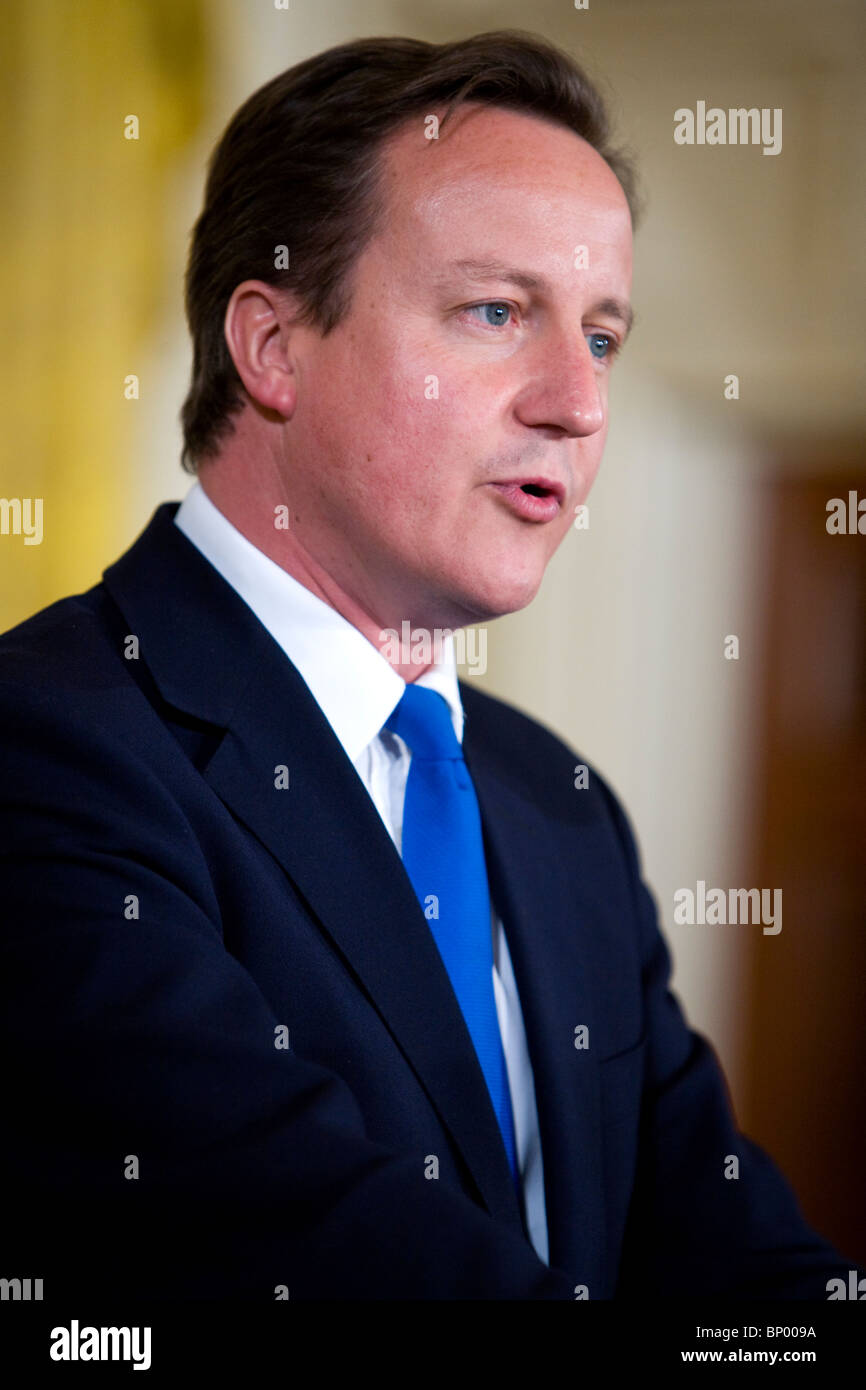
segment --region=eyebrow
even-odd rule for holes
[[[446,270],[458,271],[469,279],[481,281],[496,279],[513,283],[527,291],[550,291],[551,287],[544,277],[532,274],[498,261],[482,261],[470,259],[460,259],[448,263]],[[596,312],[605,314],[621,322],[625,329],[623,341],[627,338],[636,318],[631,305],[616,298],[606,297],[596,302],[588,311],[591,315]]]

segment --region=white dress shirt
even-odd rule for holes
[[[179,508],[174,522],[247,604],[300,673],[356,769],[397,848],[401,850],[403,804],[411,754],[402,738],[382,728],[402,696],[406,684],[374,645],[332,607],[300,583],[246,539],[211,502],[197,481]],[[504,928],[493,913],[493,986],[513,1108],[517,1156],[530,1239],[540,1258],[548,1263],[548,1243],[541,1149],[533,1078],[520,1004]],[[438,691],[447,701],[458,740],[462,742],[464,715],[459,691],[452,637],[443,642],[443,655],[416,682]]]

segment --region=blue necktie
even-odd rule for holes
[[[493,961],[490,902],[480,816],[476,795],[445,698],[430,688],[409,684],[385,726],[404,740],[412,754],[405,795],[402,837],[402,858],[446,968],[477,1053],[501,1130],[514,1182],[518,1183],[514,1126],[506,1066],[496,1010],[492,976]]]

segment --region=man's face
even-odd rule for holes
[[[631,274],[631,222],[626,199],[616,177],[590,145],[565,128],[518,113],[472,104],[455,113],[437,140],[426,141],[421,117],[395,135],[386,150],[387,208],[376,236],[356,264],[350,313],[328,337],[303,328],[297,338],[298,403],[286,430],[286,483],[296,541],[384,628],[408,619],[416,626],[454,626],[519,610],[534,598],[548,562],[568,531],[596,476],[607,432],[609,379],[614,353],[626,336]]]

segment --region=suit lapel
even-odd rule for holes
[[[523,1230],[508,1163],[484,1078],[446,971],[398,853],[360,779],[296,669],[245,604],[173,524],[176,504],[165,504],[130,551],[105,573],[105,583],[140,642],[141,656],[165,699],[181,710],[226,729],[203,774],[213,790],[280,863],[386,1023],[458,1147],[491,1215]],[[274,782],[280,767],[288,769],[288,788],[279,790]]]
[[[478,726],[473,717],[475,691],[461,687],[467,712],[464,748],[481,807],[492,896],[505,928],[521,1003],[534,1079],[542,1153],[551,1263],[588,1287],[590,1297],[603,1283],[604,1220],[599,1071],[592,1049],[579,1050],[574,1047],[575,1027],[586,1023],[593,1038],[592,990],[586,962],[594,956],[585,946],[586,936],[599,916],[599,905],[574,885],[582,876],[575,871],[575,836],[514,789],[487,753],[480,707]]]

